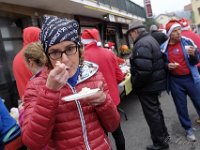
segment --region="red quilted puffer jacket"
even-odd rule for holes
[[[70,87],[67,83],[60,91],[55,91],[48,89],[45,85],[48,74],[49,71],[43,70],[40,76],[29,82],[24,97],[24,118],[22,128],[22,139],[24,143],[29,149],[34,150],[32,149],[38,150],[42,149],[49,150],[110,150],[111,146],[107,137],[104,130],[111,132],[115,130],[119,126],[120,117],[115,105],[114,105],[113,101],[108,93],[107,85],[106,84],[101,73],[92,71],[89,68],[89,73],[82,73],[82,75],[79,79],[79,81],[75,88]],[[76,100],[77,101],[67,102],[61,100],[62,97],[78,92],[84,87],[92,88],[97,88],[99,82],[103,82],[103,89],[106,94],[106,98],[105,102],[101,105],[97,106],[92,106],[87,104],[84,100],[80,101]]]

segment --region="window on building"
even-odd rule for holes
[[[0,31],[2,36],[2,40],[4,49],[3,47],[1,50],[5,49],[4,50],[5,56],[3,56],[6,61],[7,62],[1,62],[4,60],[0,60],[1,64],[6,63],[8,66],[9,71],[11,74],[12,79],[14,82],[14,78],[12,72],[12,63],[13,59],[17,52],[21,49],[22,45],[22,36],[21,29],[14,24],[12,20],[8,18],[0,17]],[[0,66],[0,73],[1,71],[0,80],[0,84],[2,84],[6,83],[6,80],[3,72],[5,72],[5,70],[1,70],[4,68]]]

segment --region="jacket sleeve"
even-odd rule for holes
[[[24,107],[22,129],[22,140],[24,144],[32,150],[36,150],[44,148],[45,146],[49,141],[51,136],[52,130],[54,126],[56,110],[58,106],[58,101],[60,94],[59,92],[53,91],[49,89],[45,86],[37,86],[34,84],[29,84],[27,87],[24,97]]]
[[[1,143],[1,139],[3,139],[3,138],[8,131],[16,124],[16,120],[12,117],[11,116],[9,113],[9,112],[6,107],[1,98],[0,99],[0,145]]]
[[[189,56],[189,58],[188,59],[191,65],[195,65],[198,64],[200,55],[199,52],[198,48],[192,39],[187,39],[188,44],[193,46],[195,49],[195,55],[193,56]]]
[[[115,131],[119,126],[120,120],[120,116],[118,112],[117,108],[110,96],[109,93],[108,89],[106,84],[104,82],[103,88],[104,86],[104,91],[106,95],[106,99],[104,103],[98,106],[96,106],[96,111],[102,125],[106,131],[111,132]]]
[[[195,65],[197,65],[198,64],[200,55],[198,50],[196,48],[195,52],[195,56],[189,56],[189,59],[188,57],[190,64]]]
[[[130,60],[131,65],[132,83],[134,87],[143,87],[143,85],[147,83],[150,78],[149,77],[151,76],[152,72],[152,60],[153,62],[152,51],[148,47],[142,46],[134,50],[134,53],[131,59]]]

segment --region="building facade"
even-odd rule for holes
[[[199,35],[200,33],[200,0],[191,0],[192,10],[194,24],[197,26],[197,31]]]

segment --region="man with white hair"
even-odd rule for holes
[[[196,65],[199,60],[199,55],[197,47],[192,40],[181,36],[181,26],[178,20],[170,20],[166,25],[167,35],[168,33],[169,39],[161,46],[161,50],[165,55],[166,59],[166,63],[169,71],[168,76],[168,81],[169,85],[167,86],[171,92],[176,108],[179,119],[182,126],[186,132],[186,136],[189,141],[197,141],[192,127],[192,123],[190,119],[188,114],[187,103],[187,94],[191,99],[192,101],[199,116],[200,116],[200,91],[199,93],[200,85],[200,76]]]

